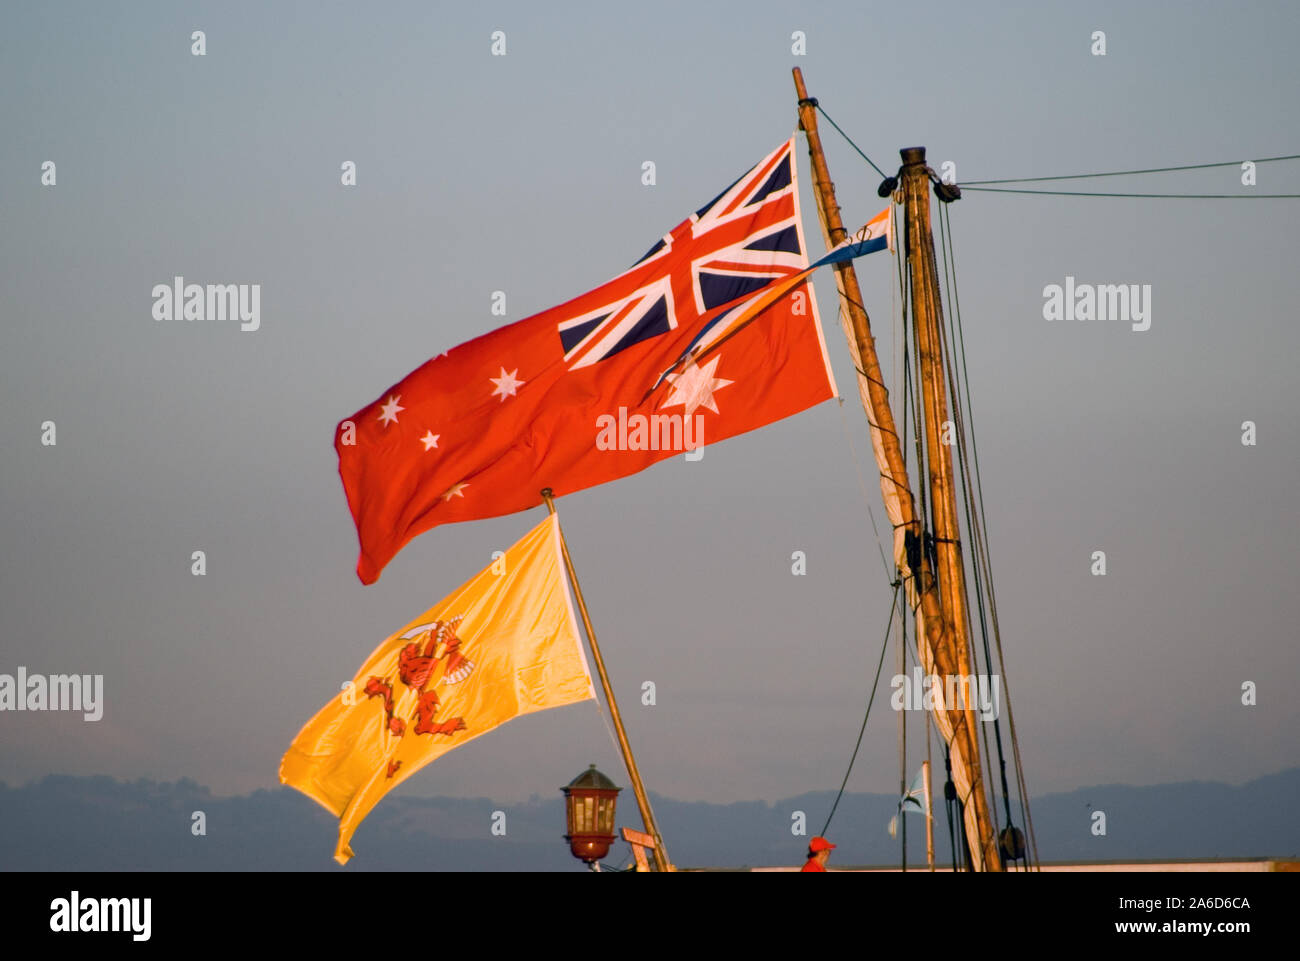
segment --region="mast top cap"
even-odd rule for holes
[[[911,147],[907,148],[901,148],[900,153],[904,165],[921,164],[925,163],[926,151],[926,147]]]

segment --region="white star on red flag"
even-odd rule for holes
[[[509,396],[513,396],[517,393],[518,387],[526,382],[517,378],[518,368],[508,373],[501,366],[500,371],[500,377],[489,377],[490,381],[497,385],[491,395],[500,395],[502,403]]]
[[[716,355],[702,367],[698,367],[692,358],[681,374],[668,374],[666,378],[671,384],[671,393],[660,408],[684,404],[686,416],[692,415],[697,408],[703,406],[718,414],[719,411],[714,398],[714,392],[733,383],[734,381],[713,377],[722,355]]]
[[[396,413],[405,409],[397,404],[400,399],[400,395],[394,396],[390,396],[388,402],[381,409],[382,411],[378,418],[386,426],[390,423],[396,423],[398,419]]]

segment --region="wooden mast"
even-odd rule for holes
[[[920,373],[935,546],[945,634],[953,638],[958,675],[973,674],[968,632],[967,607],[951,447],[943,441],[944,430],[953,435],[945,389],[941,334],[942,314],[930,221],[929,174],[923,146],[902,149],[901,185],[905,210],[915,336]],[[979,768],[978,743],[973,737],[971,801],[975,804],[987,866],[1000,862],[994,829]],[[965,713],[969,732],[977,731],[974,709],[967,703]]]
[[[896,499],[895,526],[918,545],[924,544],[922,524],[916,513],[904,459],[867,314],[852,261],[835,265],[837,286],[841,296],[850,351],[860,378],[860,390],[868,419],[874,429],[872,439],[881,471],[882,493],[888,506],[891,497]],[[974,838],[968,825],[966,832],[972,847],[983,853],[982,864],[989,870],[1002,870],[985,798],[973,721],[966,711],[947,712],[952,731],[952,741],[969,774],[972,788],[967,797],[976,801]],[[806,133],[812,167],[812,181],[828,249],[847,238],[817,130],[815,101],[809,100],[800,67],[792,72],[799,102],[800,127]],[[924,548],[915,551],[917,569],[911,572],[925,631],[938,673],[944,676],[969,673],[961,671],[951,627],[942,616],[939,591]],[[898,557],[901,574],[908,574],[907,561]]]
[[[592,652],[597,671],[617,736],[617,740],[630,778],[646,832],[654,839],[652,854],[658,871],[664,872],[673,870],[670,863],[630,746],[608,676],[565,538],[561,529],[560,538],[563,558]],[[540,491],[550,513],[555,514],[552,489],[547,488]]]

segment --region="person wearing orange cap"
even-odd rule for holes
[[[808,859],[801,869],[801,872],[826,872],[825,866],[831,851],[837,846],[820,836],[815,836],[810,842],[809,846]]]

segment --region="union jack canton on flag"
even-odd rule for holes
[[[571,370],[591,365],[645,340],[681,327],[692,327],[707,314],[808,266],[799,228],[791,140],[786,141],[714,199],[667,234],[638,261],[608,286],[624,278],[632,288],[615,300],[558,324],[566,362]]]

